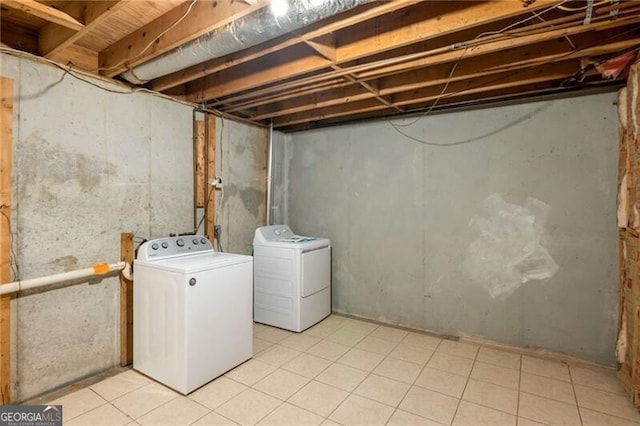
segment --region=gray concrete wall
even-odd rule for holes
[[[224,198],[221,191],[216,191],[216,223],[221,225],[223,231],[221,242],[224,251],[252,255],[252,244],[255,228],[265,225],[266,191],[266,166],[268,133],[268,129],[225,119],[216,119],[216,173],[223,178]]]
[[[12,228],[20,278],[25,279],[86,267],[101,261],[112,262],[120,259],[120,232],[132,232],[141,237],[152,238],[193,229],[192,111],[190,107],[146,94],[114,94],[80,81],[54,67],[2,54],[0,75],[14,80],[13,171],[13,197]],[[34,294],[23,294],[12,301],[12,398],[21,401],[110,367],[119,363],[119,282],[117,278],[108,278],[95,285],[82,284]]]
[[[290,169],[288,182],[277,189],[288,193],[290,225],[299,234],[326,236],[333,241],[333,310],[450,335],[471,335],[518,346],[550,349],[613,366],[617,312],[617,236],[615,216],[618,131],[614,93],[590,96],[468,111],[425,117],[401,130],[419,139],[436,144],[459,144],[447,147],[424,145],[399,135],[386,120],[296,133],[288,136],[287,153],[278,160]],[[470,260],[482,266],[497,261],[504,271],[510,249],[488,253],[486,262],[470,249],[481,233],[469,223],[497,224],[506,240],[512,234],[507,216],[487,217],[482,204],[491,194],[497,194],[513,207],[524,205],[528,196],[544,202],[551,208],[546,224],[533,214],[532,228],[541,224],[538,240],[560,268],[550,279],[519,282],[507,293],[496,296],[487,291],[492,281],[501,281],[500,272],[481,276],[471,276],[464,267]],[[411,124],[411,118],[396,123]]]

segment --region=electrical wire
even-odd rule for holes
[[[223,118],[226,114],[213,108],[208,107],[204,109],[200,108],[198,104],[178,99],[168,95],[142,87],[137,87],[133,88],[115,80],[110,79],[78,69],[74,69],[58,63],[49,59],[11,48],[0,46],[0,51],[19,58],[27,58],[36,62],[46,63],[62,70],[64,73],[58,81],[50,84],[38,92],[30,95],[21,95],[21,99],[33,99],[42,95],[63,81],[65,76],[69,75],[75,79],[107,92],[117,94],[128,95],[136,93],[144,93],[174,102],[213,114],[218,117]],[[101,81],[108,85],[114,85],[122,87],[123,90],[114,90],[97,83],[93,80]],[[258,122],[253,125],[261,126]]]
[[[211,195],[215,188],[212,185],[207,195],[205,202],[205,209],[202,217],[194,230],[194,234],[197,234],[202,224],[206,217],[206,207],[210,201]]]
[[[135,55],[122,60],[116,64],[108,67],[101,67],[93,69],[87,70],[85,71],[95,72],[115,69],[120,67],[127,62],[134,60],[138,58],[144,54],[153,44],[163,36],[173,29],[188,16],[193,8],[197,1],[198,0],[191,0],[186,12],[171,25],[150,41],[140,52]]]
[[[387,121],[396,132],[411,140],[425,145],[441,147],[444,146],[455,146],[474,142],[485,138],[522,122],[531,117],[530,113],[514,121],[501,128],[496,131],[492,131],[484,135],[461,141],[446,143],[440,143],[430,142],[410,135],[401,130],[400,127],[406,127],[414,124],[429,114],[435,106],[445,95],[446,90],[453,77],[453,72],[469,48],[468,45],[456,62],[447,80],[443,89],[428,109],[418,117],[408,124],[399,124],[395,123],[391,120]],[[508,76],[503,76],[478,85],[447,94],[447,97],[463,93],[467,91],[509,78],[516,74],[525,72],[531,69],[545,65],[559,59],[556,58],[513,72]],[[564,1],[544,10],[525,20],[522,20],[508,26],[496,32],[489,32],[483,33],[472,40],[475,40],[485,34],[497,34],[501,33],[506,29],[522,23],[532,19],[539,18],[543,14],[558,7],[568,0]],[[608,38],[606,42],[623,35],[637,30],[639,28],[635,27],[632,29]],[[561,56],[567,56],[591,47],[591,45],[575,50],[573,50]],[[598,44],[603,43],[600,40]]]
[[[435,143],[426,141],[407,134],[401,130],[394,127],[396,131],[409,139],[422,144],[432,146],[454,146],[466,144],[480,140],[498,133],[520,123],[525,121],[545,109],[541,107],[533,112],[525,115],[496,130],[494,130],[480,136],[460,141],[448,143]],[[553,61],[551,60],[538,64],[534,64],[533,66],[512,72],[509,76],[504,76],[493,79],[474,86],[450,93],[449,96],[457,95],[473,89],[498,82],[537,67],[545,65]],[[637,31],[640,27],[634,27],[634,28],[618,34],[607,39],[604,41],[610,41],[623,36],[631,32]],[[574,51],[566,53],[565,56],[587,49],[601,43],[599,42]],[[636,48],[632,50],[638,51],[640,48]]]
[[[464,48],[462,54],[458,57],[453,66],[440,93],[428,109],[415,119],[408,123],[394,123],[390,120],[387,122],[398,131],[397,127],[407,127],[416,123],[431,113],[445,94],[453,78],[456,69],[461,61],[467,53],[470,47],[470,43],[487,36],[502,34],[512,28],[537,18],[542,19],[541,16],[546,13],[560,6],[568,0],[564,0],[540,12],[532,12],[533,16],[521,20],[511,24],[497,31],[485,32],[479,34],[469,42],[461,43]],[[405,136],[405,133],[399,132]]]
[[[558,9],[564,11],[570,11],[570,12],[586,10],[590,7],[588,5],[582,7],[574,8],[563,6],[558,6]],[[611,0],[604,0],[594,4],[591,6],[595,8],[595,7],[609,3],[613,3],[609,1]]]

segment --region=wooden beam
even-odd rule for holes
[[[63,50],[56,51],[56,52],[47,56],[50,59],[57,62],[86,70],[94,70],[98,68],[98,54],[95,52],[75,44],[71,44]]]
[[[7,283],[12,281],[11,264],[12,259],[11,252],[11,221],[12,155],[13,96],[13,80],[4,77],[0,77],[0,183],[0,283]],[[11,317],[10,307],[11,297],[3,294],[0,298],[0,402],[4,405],[11,404],[11,378],[10,374],[11,366],[11,327],[10,323]]]
[[[119,1],[107,1],[87,2],[85,10],[85,27],[78,31],[64,29],[51,25],[47,25],[40,30],[39,41],[39,50],[41,55],[50,58],[64,50],[79,40],[88,35],[104,21],[117,12],[126,8],[130,0],[121,0]]]
[[[408,91],[393,96],[391,100],[393,105],[405,107],[408,111],[413,105],[422,104],[432,101],[438,98],[447,99],[469,94],[502,89],[537,83],[549,83],[564,79],[576,73],[580,68],[579,61],[573,60],[547,66],[513,72],[507,71],[500,74],[465,80],[449,85],[445,94],[441,97],[442,87],[437,86],[424,89]],[[302,123],[338,118],[365,112],[384,110],[388,108],[371,99],[367,99],[336,106],[316,109],[283,117],[273,121],[275,127],[281,128]]]
[[[313,40],[355,24],[366,21],[398,9],[406,7],[419,2],[421,0],[395,0],[387,2],[377,2],[371,3],[371,7],[350,17],[341,17],[304,32],[298,37],[291,37],[287,35],[244,50],[235,54],[228,55],[223,58],[216,58],[175,73],[154,80],[149,84],[152,90],[161,91],[204,77],[243,63],[255,60],[278,51],[300,43],[304,40]]]
[[[140,64],[197,38],[202,35],[224,26],[231,22],[258,10],[266,6],[267,2],[263,0],[258,0],[254,6],[229,0],[216,0],[212,1],[199,1],[192,5],[192,2],[186,3],[174,9],[123,38],[100,53],[100,66],[107,69],[103,74],[110,77],[121,73],[130,67]],[[150,42],[156,40],[151,47],[143,52]],[[158,39],[169,27],[173,28]]]
[[[38,38],[37,32],[25,28],[12,22],[6,21],[3,20],[0,26],[0,44],[3,46],[35,54],[37,54]]]
[[[452,63],[444,63],[389,76],[378,80],[378,95],[383,96],[443,84],[447,81],[452,82],[526,68],[540,64],[619,52],[640,45],[640,37],[614,43],[584,48],[584,43],[593,43],[593,39],[585,37],[584,39],[576,38],[576,50],[571,50],[567,43],[557,40],[512,49],[502,54],[485,55],[474,58],[466,58],[458,62],[454,74],[451,74]],[[333,88],[313,93],[308,92],[301,96],[285,95],[275,102],[259,107],[253,120],[262,120],[345,103],[375,97],[373,95],[348,87],[340,89]],[[601,39],[607,39],[607,33],[603,33]],[[286,96],[291,97],[285,101]]]
[[[503,19],[528,13],[552,5],[554,0],[538,1],[525,10],[520,2],[430,2],[428,8],[421,4],[376,18],[370,24],[354,27],[350,36],[348,31],[344,34],[340,34],[340,45],[336,47],[336,64],[341,64],[376,54],[447,34],[479,27]],[[263,64],[245,63],[232,69],[219,72],[205,78],[188,88],[188,100],[195,102],[200,102],[229,95],[235,75],[251,75],[249,71]],[[295,63],[288,67],[285,60],[279,60],[272,73],[280,73],[281,79],[312,72],[318,69],[317,64],[311,63]],[[247,78],[243,81],[243,89],[247,90],[274,82],[264,79],[265,75],[273,75],[265,71],[261,74],[256,74],[251,79]]]
[[[120,274],[120,362],[122,366],[130,365],[133,361],[133,281],[126,278],[122,272]],[[121,260],[126,262],[130,265],[133,265],[134,255],[133,233],[121,233]]]
[[[617,28],[640,24],[638,15],[630,14],[614,21],[605,21],[597,22],[587,26],[580,24],[576,26],[508,39],[500,39],[473,46],[465,50],[451,50],[445,49],[444,53],[432,54],[428,51],[416,53],[405,56],[407,60],[400,58],[381,59],[380,61],[348,67],[342,72],[330,72],[322,75],[309,77],[248,92],[248,95],[239,95],[243,100],[246,96],[261,97],[273,93],[283,93],[298,87],[308,87],[343,74],[347,72],[363,80],[371,79],[412,69],[422,68],[450,62],[457,62],[461,58],[468,59],[487,54],[502,54],[519,47],[545,42],[561,38],[567,35],[581,34],[586,32],[599,31],[603,34],[607,31],[613,31]],[[232,104],[234,100],[233,96],[222,101],[228,104]],[[201,88],[201,96],[206,96],[207,88]],[[417,55],[422,56],[417,59],[411,59]],[[453,36],[444,36],[448,38]],[[434,52],[438,52],[437,48]]]
[[[336,58],[336,43],[335,34],[331,33],[313,39],[301,38],[302,42],[313,49],[322,56],[331,62],[335,62]]]
[[[194,146],[195,168],[195,190],[196,208],[202,208],[206,207],[205,205],[207,186],[206,174],[207,175],[205,132],[205,121],[194,120]]]
[[[205,215],[205,233],[208,238],[213,244],[215,240],[214,229],[215,223],[216,195],[215,190],[208,182],[216,176],[215,158],[216,142],[216,124],[215,122],[216,116],[212,114],[206,114],[206,128],[205,132],[206,142],[206,191],[208,195],[206,202]]]
[[[556,29],[549,29],[545,31],[539,31],[530,35],[524,35],[512,38],[492,40],[476,44],[466,49],[458,49],[432,56],[426,55],[422,58],[382,67],[378,67],[369,71],[362,72],[357,74],[359,78],[376,78],[386,74],[390,74],[400,71],[404,71],[414,68],[420,68],[446,62],[456,61],[461,57],[463,52],[465,58],[473,57],[490,53],[502,53],[514,48],[580,34],[598,31],[606,31],[625,26],[639,24],[638,10],[634,10],[629,14],[613,21],[606,20],[593,23],[589,25],[584,25],[580,22],[574,25]]]
[[[558,3],[553,0],[537,1],[525,9],[521,1],[490,1],[429,2],[427,7],[424,2],[410,11],[404,10],[378,18],[365,27],[355,27],[341,36],[345,41],[341,44],[338,54],[338,62],[350,61],[404,46],[436,37],[454,33],[514,17],[529,16],[533,12],[543,9]]]
[[[81,30],[85,25],[71,16],[59,10],[33,0],[9,0],[2,2],[3,6],[19,10],[38,17],[47,21],[72,30],[77,31]]]
[[[295,45],[289,48],[275,53],[271,55],[268,62],[260,63],[249,63],[232,69],[224,70],[187,85],[187,100],[197,103],[210,99],[213,93],[220,97],[239,91],[250,89],[254,87],[280,81],[285,77],[292,77],[311,72],[321,70],[330,66],[332,62],[323,57],[319,56],[305,45]]]

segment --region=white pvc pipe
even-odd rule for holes
[[[122,261],[110,264],[104,263],[96,264],[91,267],[42,277],[25,280],[17,281],[0,285],[0,295],[12,293],[59,283],[67,281],[92,277],[98,275],[104,275],[117,270],[121,270],[126,267],[127,263]]]

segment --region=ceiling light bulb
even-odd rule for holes
[[[284,16],[287,12],[289,8],[289,5],[288,0],[272,0],[270,6],[272,12],[276,17],[280,17]]]

